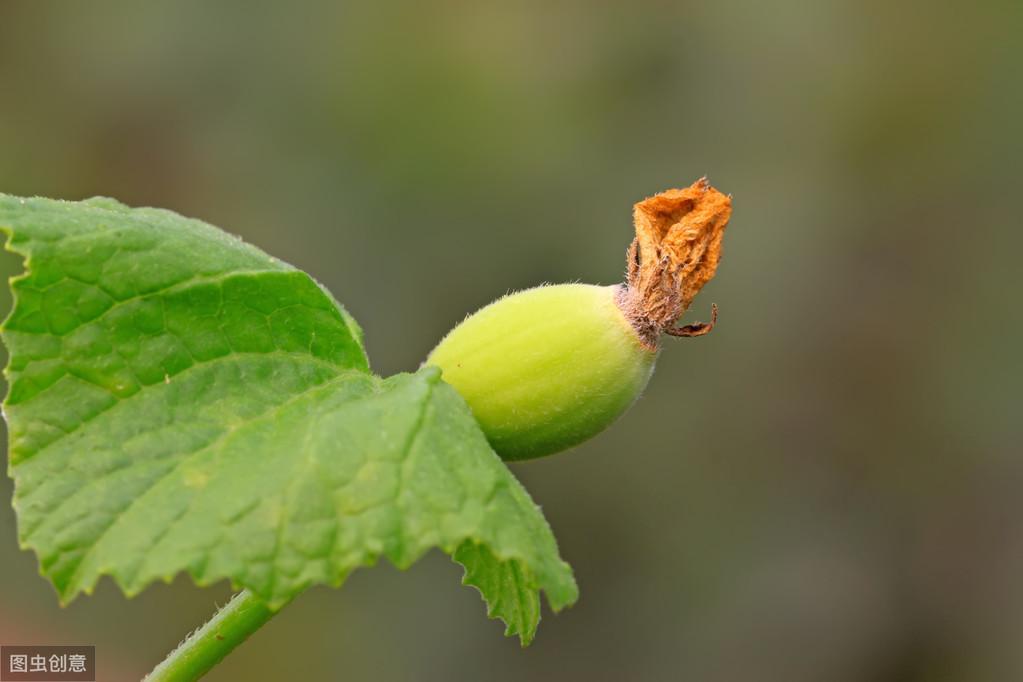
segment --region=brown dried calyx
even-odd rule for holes
[[[704,177],[687,188],[667,190],[634,205],[634,221],[636,236],[629,249],[627,282],[618,295],[618,304],[646,346],[656,350],[661,333],[684,337],[701,336],[711,331],[717,316],[717,307],[712,305],[712,322],[675,326],[701,288],[714,276],[720,258],[722,237],[731,213],[731,198],[712,188]]]

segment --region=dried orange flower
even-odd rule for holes
[[[647,347],[656,348],[661,334],[686,337],[699,336],[710,332],[718,315],[716,305],[712,306],[712,319],[710,323],[697,323],[679,327],[675,326],[701,288],[714,276],[721,254],[722,237],[731,213],[731,199],[709,185],[704,177],[687,188],[667,190],[634,205],[634,223],[636,236],[629,249],[627,282],[618,295],[618,304]]]

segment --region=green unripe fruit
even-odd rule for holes
[[[443,378],[464,397],[495,451],[506,460],[532,459],[572,447],[605,429],[635,401],[650,379],[662,336],[695,337],[710,333],[716,319],[716,305],[710,322],[675,326],[702,287],[714,276],[720,258],[722,237],[731,213],[731,198],[712,188],[704,178],[683,189],[667,190],[634,205],[635,238],[628,252],[626,283],[620,286],[564,285],[538,287],[509,295],[481,309],[452,330],[431,353],[426,362],[443,370]]]
[[[652,374],[657,351],[644,345],[616,301],[623,287],[566,284],[540,287],[511,294],[481,309],[452,330],[431,353],[426,362],[442,369],[444,380],[456,388],[467,402],[496,452],[507,461],[534,458],[569,448],[604,430],[636,400]]]

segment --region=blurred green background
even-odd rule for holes
[[[578,606],[543,620],[535,644],[524,651],[487,617],[477,593],[459,585],[460,569],[436,553],[403,574],[388,566],[357,572],[341,590],[311,589],[219,667],[210,680],[697,680],[706,682],[1023,680],[1023,342],[1020,194],[1023,151],[1023,4],[865,1],[569,2],[223,3],[7,2],[0,3],[0,191],[74,199],[100,194],[203,218],[314,274],[360,319],[377,373],[411,370],[462,316],[508,291],[549,281],[619,282],[635,200],[706,175],[736,202],[721,268],[688,317],[706,318],[712,300],[721,306],[720,326],[707,339],[669,340],[645,397],[607,433],[567,454],[514,467],[552,524],[583,591]],[[102,680],[136,680],[230,594],[226,586],[200,591],[183,578],[127,601],[109,582],[62,610],[31,554],[17,550],[14,515],[5,503],[0,512],[0,642],[96,644]],[[3,274],[19,271],[18,259],[6,254]]]

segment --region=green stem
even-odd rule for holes
[[[204,625],[190,635],[161,663],[145,678],[145,682],[191,682],[202,677],[236,647],[273,617],[277,611],[271,611],[263,601],[247,590],[237,594]]]

